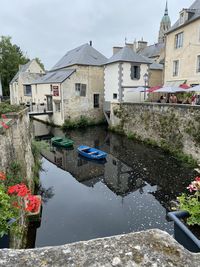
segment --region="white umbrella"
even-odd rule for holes
[[[186,90],[188,92],[200,92],[200,85],[196,85],[198,86],[195,86],[191,88]]]
[[[163,87],[159,89],[154,91],[155,93],[159,92],[166,93],[170,93],[183,92],[187,92],[188,90],[180,88],[181,87],[173,87],[167,86],[169,87]]]
[[[133,93],[144,92],[145,90],[145,88],[143,87],[139,87],[135,88],[128,88],[130,89],[126,92],[128,92],[131,93],[129,92]]]

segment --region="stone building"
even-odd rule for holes
[[[182,9],[179,14],[179,18],[166,35],[166,46],[165,69],[165,85],[169,85],[176,86],[181,84],[185,82],[190,85],[196,85],[200,83],[200,1],[196,0],[189,8]]]
[[[10,83],[10,98],[11,104],[22,104],[22,103],[26,104],[31,102],[32,100],[31,82],[45,73],[45,72],[40,66],[35,59],[34,59],[23,65],[19,65],[19,70],[13,78]]]
[[[109,59],[105,65],[104,74],[104,97],[105,101],[104,108],[105,115],[109,114],[111,102],[119,102],[117,103],[126,102],[139,102],[145,100],[146,94],[138,92],[136,88],[140,86],[147,86],[144,81],[144,75],[147,75],[150,62],[145,58],[141,56],[136,53],[132,49],[126,46],[122,48],[114,48],[113,52],[113,56]]]
[[[32,99],[34,102],[36,107],[43,105],[49,111],[53,111],[53,115],[51,117],[52,122],[57,125],[62,125],[66,119],[74,120],[78,119],[83,115],[89,119],[97,121],[102,120],[103,116],[103,65],[106,61],[108,59],[92,47],[92,43],[82,45],[66,53],[51,70],[42,77],[32,82]],[[40,116],[39,119],[46,121],[50,117],[46,116]]]

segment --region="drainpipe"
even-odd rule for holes
[[[60,89],[61,103],[61,119],[65,118],[64,117],[64,111],[63,100],[63,96],[62,83],[60,83]]]

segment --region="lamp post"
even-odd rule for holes
[[[146,92],[148,81],[148,75],[146,72],[143,77],[145,85],[144,97],[144,101],[146,98]]]

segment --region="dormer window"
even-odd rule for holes
[[[180,25],[184,23],[185,21],[185,12],[184,11],[180,13],[179,23]]]

